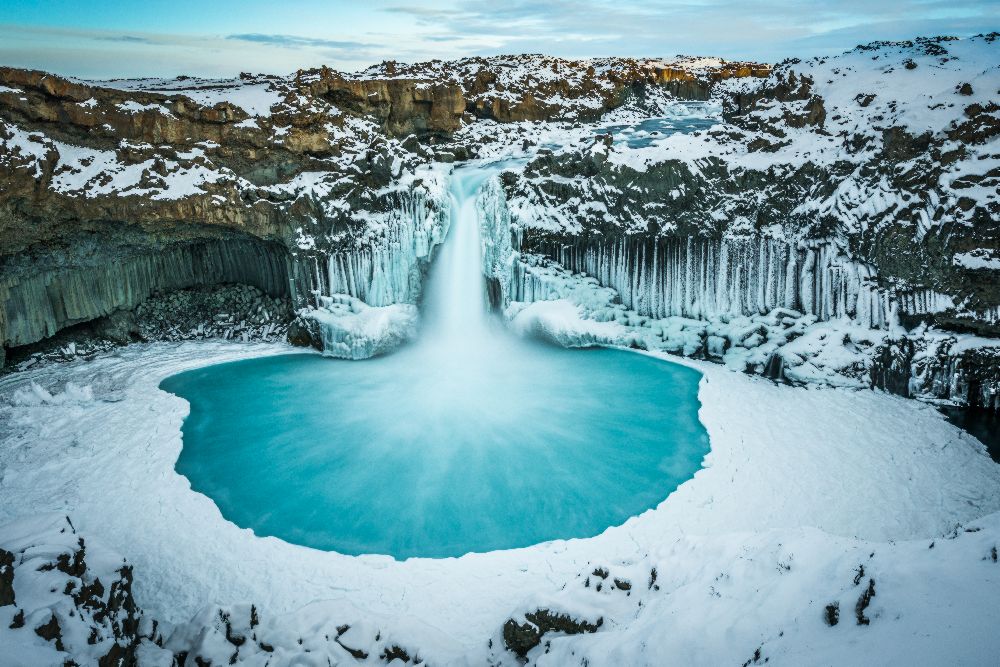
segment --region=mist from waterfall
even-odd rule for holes
[[[421,308],[422,328],[420,337],[412,349],[397,352],[412,358],[412,364],[419,374],[405,391],[413,392],[412,400],[444,418],[482,420],[517,419],[531,409],[530,401],[540,400],[529,387],[521,386],[540,362],[536,357],[547,352],[543,344],[517,338],[488,315],[478,197],[484,184],[503,170],[503,163],[457,168],[453,174],[450,187],[451,209],[449,230],[429,273]]]

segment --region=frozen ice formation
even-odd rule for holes
[[[308,314],[319,324],[324,354],[345,359],[365,359],[390,351],[416,336],[420,317],[415,305],[400,303],[383,306],[369,306],[359,299],[343,294],[319,297],[320,307]]]

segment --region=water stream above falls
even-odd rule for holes
[[[451,189],[453,215],[450,232],[430,275],[424,307],[424,331],[418,343],[393,354],[358,362],[295,354],[215,365],[166,378],[160,387],[188,400],[192,410],[183,427],[184,446],[176,467],[196,489],[215,500],[226,518],[243,527],[295,543],[349,554],[380,553],[398,557],[439,557],[526,546],[553,539],[591,536],[655,506],[699,469],[709,444],[698,418],[697,386],[701,375],[692,369],[638,354],[610,349],[568,350],[516,338],[497,328],[486,315],[476,193],[496,167],[456,170]]]

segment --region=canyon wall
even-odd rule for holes
[[[994,149],[1000,129],[995,34],[963,40],[939,38],[863,46],[846,54],[772,66],[707,58],[569,60],[530,55],[379,65],[351,75],[320,67],[284,77],[246,75],[222,82],[189,78],[84,83],[36,72],[0,68],[0,329],[5,348],[31,345],[75,324],[133,308],[154,293],[224,283],[245,283],[311,312],[346,313],[352,322],[375,316],[366,309],[418,303],[424,274],[449,225],[448,175],[454,161],[521,156],[522,164],[490,184],[480,203],[491,300],[495,306],[598,294],[590,315],[627,323],[635,345],[650,343],[794,381],[866,383],[899,392],[994,405],[999,388],[990,340],[1000,336],[1000,199]],[[300,342],[327,340],[357,352],[353,330],[331,328],[300,322],[289,333]],[[844,339],[833,374],[809,371],[839,336]],[[717,120],[681,128],[689,100],[710,100],[696,110]],[[619,137],[654,116],[667,118],[662,128]]]
[[[0,339],[5,347],[16,347],[36,342],[70,326],[109,315],[118,310],[130,310],[154,294],[193,287],[226,283],[239,283],[255,286],[271,296],[289,296],[290,255],[283,246],[249,237],[242,237],[146,246],[141,251],[135,247],[112,249],[102,240],[102,247],[89,257],[80,257],[79,245],[74,248],[76,257],[65,254],[21,259],[16,269],[9,260],[0,278]]]
[[[479,117],[512,122],[596,117],[621,104],[638,86],[685,82],[700,97],[720,71],[758,77],[766,66],[741,70],[717,60],[689,71],[676,62],[669,76],[644,61],[618,58],[591,64],[530,55],[410,65],[389,62],[354,75],[326,69],[301,70],[288,77],[244,75],[232,80],[160,79],[83,82],[35,71],[0,68],[0,281],[0,341],[6,348],[33,344],[65,328],[135,306],[154,293],[224,282],[239,282],[290,297],[296,307],[318,306],[318,296],[347,293],[375,306],[416,302],[430,253],[448,226],[441,160],[454,160],[454,153],[435,151],[435,145]]]

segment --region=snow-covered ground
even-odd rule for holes
[[[501,630],[506,620],[544,607],[602,624],[595,634],[554,638],[548,655],[539,647],[529,656],[556,665],[590,656],[590,664],[662,664],[665,655],[684,663],[744,663],[757,649],[777,664],[950,662],[985,665],[1000,647],[992,628],[1000,621],[1000,568],[992,560],[1000,529],[1000,470],[977,440],[951,425],[932,407],[877,392],[783,386],[702,362],[683,361],[702,371],[700,416],[712,441],[703,469],[660,505],[595,538],[552,542],[524,549],[399,562],[384,556],[347,557],[259,537],[226,521],[212,500],[191,490],[188,481],[174,471],[187,403],[156,388],[164,377],[199,365],[293,351],[285,345],[202,342],[131,346],[92,361],[49,366],[0,380],[0,523],[52,513],[70,516],[79,533],[128,558],[135,566],[135,595],[140,606],[166,624],[160,631],[177,645],[192,646],[190,619],[205,607],[255,604],[286,660],[299,649],[294,634],[315,640],[324,623],[344,622],[365,630],[369,645],[384,635],[433,664],[515,663],[516,656],[504,648]],[[857,625],[854,606],[872,578],[877,593],[863,613],[871,625]],[[0,528],[0,548],[23,537],[21,528]],[[825,606],[840,604],[840,625],[827,626]],[[863,563],[866,572],[854,585],[855,569]]]

